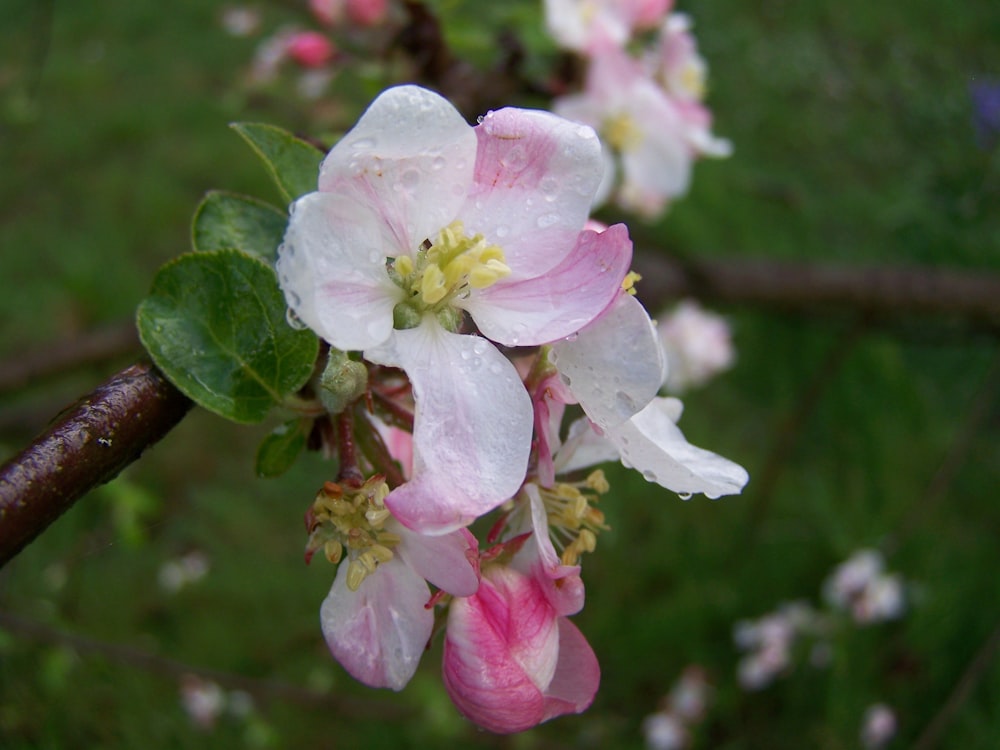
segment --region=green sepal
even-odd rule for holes
[[[261,443],[257,451],[255,463],[256,475],[261,478],[273,478],[284,474],[294,463],[306,446],[309,430],[312,424],[312,419],[295,419],[276,427]]]
[[[300,196],[316,191],[318,185],[319,167],[324,157],[323,151],[276,126],[258,123],[234,123],[230,125],[247,142],[264,162],[275,181],[284,198],[290,203]]]
[[[155,277],[150,295],[138,307],[137,322],[140,338],[156,365],[178,389],[208,410],[239,423],[255,423],[264,419],[270,409],[301,388],[311,376],[318,353],[319,341],[311,331],[294,329],[286,322],[286,305],[273,269],[260,258],[232,249],[182,255],[161,268]]]
[[[195,251],[204,252],[233,248],[261,257],[270,262],[274,261],[277,249],[283,238],[288,218],[283,211],[267,203],[251,197],[222,191],[210,191],[197,208],[192,221],[192,245]]]

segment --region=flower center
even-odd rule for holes
[[[631,116],[626,113],[619,113],[608,118],[604,123],[603,132],[608,143],[616,150],[620,152],[631,151],[640,145],[643,139],[642,133]]]
[[[306,548],[307,562],[320,547],[329,561],[335,564],[340,562],[346,548],[348,555],[347,587],[355,592],[365,578],[376,570],[377,566],[392,559],[394,555],[393,550],[401,541],[399,535],[384,530],[384,524],[392,517],[383,502],[390,491],[382,476],[373,476],[356,490],[333,482],[327,482],[317,495],[306,517],[309,536]]]
[[[433,242],[425,242],[414,256],[400,256],[389,260],[388,269],[391,279],[406,292],[406,299],[395,307],[394,317],[397,328],[416,327],[426,312],[439,313],[447,309],[453,300],[468,296],[470,288],[481,289],[486,288],[512,273],[506,264],[503,250],[497,245],[490,245],[482,234],[468,236],[461,221],[456,220],[441,230]]]
[[[540,487],[540,493],[547,515],[550,530],[556,543],[562,547],[561,562],[568,566],[575,565],[584,552],[593,552],[596,547],[597,536],[600,532],[609,528],[605,523],[604,514],[594,506],[599,501],[599,495],[606,493],[610,488],[602,470],[595,470],[582,482],[560,482],[550,488]]]

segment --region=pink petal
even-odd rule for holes
[[[478,553],[478,541],[466,528],[441,536],[429,536],[412,531],[399,524],[393,526],[391,530],[403,538],[397,551],[401,559],[421,576],[439,588],[455,596],[470,596],[476,593],[479,586]]]
[[[443,676],[446,689],[457,707],[465,716],[486,729],[500,733],[521,731],[537,724],[544,715],[543,691],[554,676],[558,654],[558,627],[555,615],[533,580],[506,568],[494,568],[484,579],[476,596],[453,600],[449,613],[443,657]]]
[[[680,494],[703,493],[710,498],[739,493],[750,478],[745,469],[732,461],[688,443],[675,423],[680,414],[680,402],[671,398],[657,398],[629,421],[606,431],[606,436],[620,449],[622,462],[627,467],[637,469],[648,480]]]
[[[559,657],[555,673],[546,693],[544,721],[568,713],[581,713],[590,706],[596,694],[600,680],[600,667],[592,648],[577,627],[566,618],[559,618]]]
[[[389,226],[396,238],[396,244],[414,252],[425,239],[433,239],[439,230],[454,219],[471,186],[477,146],[474,131],[450,103],[435,93],[417,86],[407,85],[388,89],[373,102],[357,123],[330,152],[322,164],[318,187],[322,191],[335,191],[345,181],[358,184],[359,191]]]
[[[604,313],[576,336],[553,344],[552,351],[557,371],[592,421],[603,429],[623,422],[639,411],[654,397],[663,382],[664,358],[657,334],[648,314],[635,297],[621,292]]]
[[[340,564],[335,581],[321,608],[321,622],[324,635],[332,654],[353,677],[372,687],[387,687],[397,691],[404,688],[414,673],[433,629],[433,613],[424,607],[431,593],[423,579],[397,558],[382,564],[362,582],[357,591],[351,592],[346,585],[348,564],[346,560]]]
[[[379,364],[403,368],[411,380],[415,402],[414,463],[412,479],[391,492],[385,503],[397,519],[410,528],[425,533],[442,534],[464,526],[504,502],[517,491],[525,475],[530,448],[533,419],[531,401],[513,365],[494,346],[481,337],[455,334],[443,330],[430,315],[417,329],[397,330],[384,346],[364,352],[367,359]]]
[[[600,144],[592,129],[545,112],[519,109],[504,109],[488,114],[475,130],[479,146],[476,157],[475,183],[459,215],[469,232],[483,234],[489,241],[502,247],[514,280],[537,276],[557,265],[572,249],[589,213],[591,202],[603,172]]]
[[[542,344],[574,334],[597,317],[616,296],[631,262],[632,246],[626,226],[618,224],[599,234],[591,231],[581,231],[571,252],[557,266],[541,276],[512,282],[502,281],[472,295],[464,304],[479,328],[488,338],[510,346]]]
[[[402,297],[402,292],[390,280],[385,269],[386,239],[382,232],[383,226],[365,205],[347,196],[312,192],[292,204],[290,220],[276,266],[280,284],[289,306],[304,323],[335,347],[344,350],[359,350],[382,343],[392,333],[392,308]]]

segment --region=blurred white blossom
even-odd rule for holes
[[[863,747],[867,750],[878,750],[884,747],[895,735],[897,728],[897,722],[895,714],[887,705],[880,703],[872,705],[867,709],[863,719],[860,736]]]
[[[672,310],[658,316],[658,332],[667,357],[668,369],[666,387],[669,392],[680,393],[691,387],[701,385],[714,376],[732,366],[735,361],[735,354],[730,327],[722,316],[705,310],[694,300],[684,300]]]

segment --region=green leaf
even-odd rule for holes
[[[200,405],[224,417],[240,423],[260,422],[271,408],[296,391],[310,378],[318,353],[318,339],[312,332],[290,328],[286,320],[286,305],[272,268],[260,259],[236,250],[222,250],[213,252],[185,254],[162,267],[154,279],[151,295],[140,304],[137,319],[140,338],[154,361],[174,385]]]
[[[266,437],[259,446],[256,456],[256,474],[262,478],[274,478],[286,472],[292,465],[300,453],[304,450],[312,420],[306,419],[296,419],[279,426]]]
[[[204,252],[232,248],[273,261],[284,234],[287,222],[287,214],[269,204],[250,197],[221,191],[211,191],[205,197],[195,212],[192,227],[192,239],[194,250]]]
[[[298,197],[317,190],[319,167],[325,154],[310,144],[275,126],[257,123],[234,123],[230,126],[242,136],[264,162],[286,200],[290,203]]]

